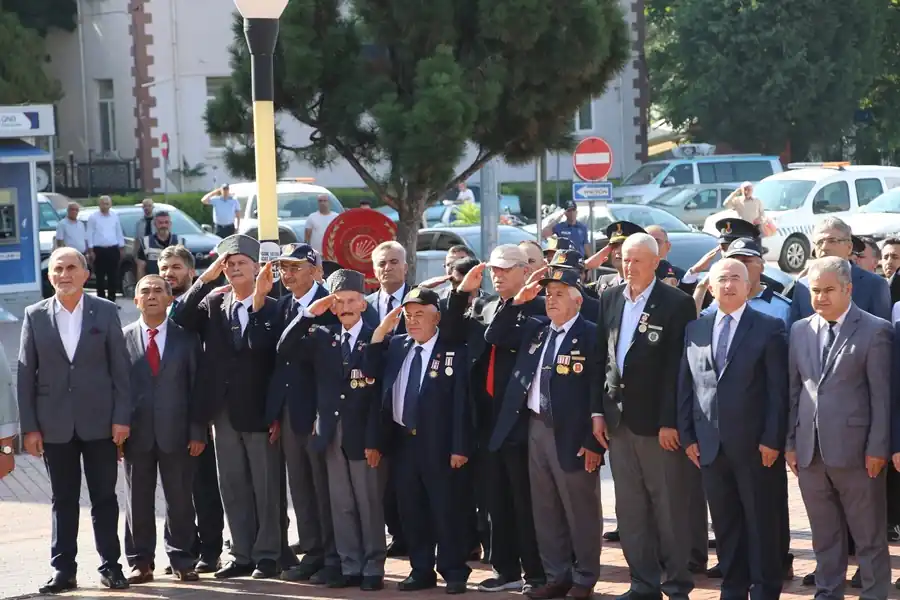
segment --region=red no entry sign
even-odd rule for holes
[[[573,155],[573,168],[579,178],[585,181],[599,181],[605,179],[611,171],[613,159],[612,149],[606,141],[597,137],[589,137],[582,140],[577,146]]]

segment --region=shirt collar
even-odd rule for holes
[[[61,312],[69,313],[62,304],[58,299],[59,298],[54,297],[54,313],[57,314]],[[83,292],[76,306],[70,314],[74,315],[75,314],[82,312],[83,308],[84,300],[84,294]]]
[[[156,327],[157,332],[157,336],[161,335],[165,335],[167,324],[168,319],[165,319],[160,325]],[[151,329],[145,322],[142,317],[139,320],[140,326],[144,334],[149,335],[149,330]]]
[[[747,306],[745,302],[742,306],[730,314],[730,315],[734,322],[734,326],[738,324]],[[726,314],[718,308],[716,312],[715,321],[715,327],[718,327]]]
[[[852,306],[852,301],[851,303],[841,316],[835,321],[835,328],[840,329],[848,314]],[[821,328],[825,328],[829,326],[829,322],[819,315],[817,315],[820,327]]]
[[[551,322],[550,326],[552,330],[554,330],[565,335],[571,328],[580,315],[577,312],[571,319],[558,328]]]
[[[232,311],[235,306],[239,304],[243,305],[245,309],[249,312],[251,311],[253,303],[253,296],[252,294],[243,300],[237,300],[235,296],[232,307]]]
[[[306,308],[312,303],[315,296],[317,292],[319,284],[315,281],[306,294],[299,298],[294,297],[294,302],[295,302]]]
[[[342,327],[342,331],[341,335],[343,339],[345,334],[349,333],[351,337],[351,341],[357,339],[361,331],[363,323],[361,318],[357,323],[348,330]]]
[[[184,299],[187,295],[187,292],[185,292],[185,293],[175,298],[174,297],[174,302],[178,303],[182,303]]]
[[[656,278],[654,277],[650,284],[635,300],[630,297],[630,290],[626,282],[625,288],[623,290],[624,297],[633,304],[635,304],[642,301],[646,301],[654,288],[656,284]]]
[[[415,343],[413,347],[423,347],[423,352],[426,351],[430,354],[432,353],[439,335],[439,330],[432,338],[423,344]]]

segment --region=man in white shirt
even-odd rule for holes
[[[80,206],[74,202],[70,202],[67,207],[67,211],[66,218],[59,221],[56,230],[56,247],[71,247],[83,253],[88,252],[86,225],[77,218],[80,211]]]
[[[230,195],[228,183],[202,196],[201,202],[213,208],[213,217],[215,229],[215,234],[222,238],[226,238],[236,233],[240,226],[241,210],[240,204],[237,199]]]
[[[456,200],[459,204],[466,203],[475,203],[475,198],[474,194],[471,189],[468,188],[466,182],[460,182],[458,185],[458,192]]]
[[[318,211],[308,216],[305,225],[305,239],[306,243],[311,245],[316,251],[321,253],[323,249],[324,234],[330,224],[339,215],[331,211],[330,197],[326,194],[322,194],[317,197]]]
[[[88,258],[92,264],[95,275],[97,293],[98,297],[107,299],[114,302],[116,291],[120,285],[119,272],[120,263],[124,254],[125,240],[122,227],[117,215],[111,211],[112,201],[109,196],[101,196],[98,202],[99,210],[90,215],[87,224],[87,230]]]

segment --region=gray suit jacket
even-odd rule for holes
[[[83,442],[111,438],[112,424],[130,426],[129,376],[127,355],[117,307],[114,303],[85,294],[83,300],[83,319],[81,333],[73,361],[70,362],[57,329],[53,297],[27,307],[22,325],[17,374],[19,411],[22,433],[40,432],[45,443],[68,443],[76,434]]]
[[[796,451],[799,467],[808,467],[813,459],[817,438],[823,462],[828,466],[838,468],[864,468],[866,456],[889,458],[891,403],[891,358],[893,330],[888,322],[863,311],[852,303],[824,365],[818,331],[818,318],[814,315],[793,323],[790,338],[790,408],[786,451]]]
[[[166,337],[158,375],[154,378],[146,357],[140,322],[135,322],[125,327],[124,332],[130,366],[132,425],[130,435],[125,446],[126,455],[130,452],[147,452],[153,449],[155,441],[161,451],[167,453],[185,452],[189,441],[207,441],[206,428],[199,420],[199,403],[195,402],[198,397],[194,392],[200,346],[199,338],[168,319],[166,326]]]

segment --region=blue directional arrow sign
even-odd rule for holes
[[[610,182],[576,182],[572,184],[572,198],[577,203],[602,202],[611,202],[613,199],[613,184]]]

